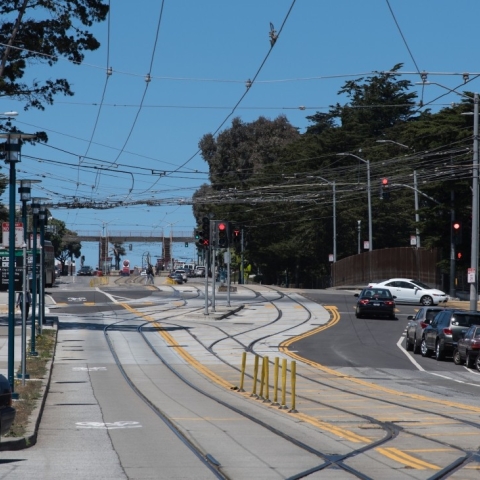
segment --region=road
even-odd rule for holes
[[[405,352],[402,344],[407,315],[414,313],[414,306],[399,306],[396,321],[355,319],[353,292],[294,291],[265,286],[245,286],[232,296],[232,306],[244,306],[230,317],[204,316],[203,284],[194,281],[178,287],[158,283],[154,286],[115,282],[96,288],[89,287],[89,278],[68,278],[50,291],[57,303],[56,313],[60,320],[53,378],[36,445],[18,452],[0,452],[0,478],[138,478],[230,478],[235,479],[268,478],[376,478],[380,479],[477,478],[480,464],[476,455],[479,431],[478,373],[446,362],[438,362]],[[217,313],[226,304],[225,294],[217,293]],[[245,351],[245,376],[241,376],[242,355]],[[269,382],[261,382],[262,373],[269,374]],[[287,367],[286,377],[281,376],[283,361]],[[256,359],[258,378],[254,382]],[[281,369],[275,368],[277,358]]]

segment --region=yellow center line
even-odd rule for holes
[[[460,409],[473,412],[480,413],[480,407],[477,407],[456,402],[443,400],[418,394],[413,394],[396,390],[365,381],[340,372],[315,362],[302,357],[288,350],[288,347],[293,343],[299,340],[317,333],[325,329],[333,326],[339,322],[340,316],[335,306],[323,306],[332,314],[332,320],[327,324],[319,328],[289,339],[281,343],[279,347],[279,351],[293,358],[331,375],[366,387],[372,389],[397,396],[428,402]]]
[[[158,332],[169,345],[174,348],[183,359],[216,383],[228,389],[233,389],[234,386],[217,375],[199,362],[181,347],[169,333],[163,330],[158,330]],[[161,324],[152,317],[141,312],[131,307],[128,304],[122,303],[120,305],[127,310],[139,316],[152,323],[157,327],[161,329]]]
[[[436,470],[440,470],[439,466],[423,461],[405,453],[395,448],[377,448],[376,450],[380,453],[389,458],[400,463],[411,467],[420,470],[431,469]]]

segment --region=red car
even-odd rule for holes
[[[461,365],[465,362],[466,366],[469,368],[477,367],[480,371],[479,357],[480,347],[480,325],[472,325],[458,340],[456,349],[454,350],[453,357],[454,363],[457,365]]]

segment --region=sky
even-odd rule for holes
[[[126,254],[132,265],[140,265],[147,254],[153,258],[161,256],[161,237],[194,232],[195,223],[190,199],[201,184],[208,183],[208,169],[197,148],[202,135],[226,130],[236,116],[249,123],[262,116],[272,119],[282,114],[302,133],[309,124],[307,116],[327,111],[330,105],[347,100],[337,94],[346,81],[389,69],[402,62],[401,75],[412,82],[421,82],[420,72],[426,72],[430,86],[415,85],[419,96],[434,111],[460,99],[455,93],[437,98],[463,83],[462,73],[469,73],[468,91],[480,91],[478,48],[475,40],[480,9],[479,0],[244,0],[240,2],[220,0],[139,0],[132,2],[112,1],[109,19],[91,29],[102,45],[96,52],[88,52],[82,65],[73,65],[62,59],[52,67],[37,63],[28,69],[26,79],[68,78],[76,95],[72,97],[57,96],[54,104],[43,111],[25,110],[22,101],[3,98],[1,111],[19,111],[14,124],[25,133],[45,131],[49,136],[48,144],[24,145],[16,178],[42,180],[33,186],[32,195],[52,199],[51,215],[78,233],[118,234],[138,231],[159,236],[159,243],[135,243]],[[182,260],[196,259],[195,246],[175,243],[172,256]],[[98,244],[84,243],[85,264],[96,266],[98,255]],[[94,203],[112,205],[122,201],[122,207],[103,209],[73,208],[73,204]],[[279,37],[272,49],[269,35],[272,25]],[[8,205],[8,188],[1,200]],[[144,204],[148,200],[158,201],[156,206]]]

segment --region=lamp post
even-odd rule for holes
[[[478,118],[479,112],[479,97],[478,93],[474,93],[473,97],[457,91],[435,82],[424,81],[415,83],[423,86],[428,85],[436,85],[460,96],[473,101],[474,105],[473,140],[472,179],[472,221],[471,244],[471,266],[468,278],[470,285],[470,302],[469,306],[470,310],[476,311],[478,303],[478,261],[479,239],[479,194],[478,190],[479,186],[479,122]]]
[[[337,156],[351,156],[361,161],[367,165],[367,184],[368,206],[368,219],[369,251],[373,250],[372,226],[372,215],[371,196],[370,173],[370,161],[362,158],[354,154],[350,153],[338,153]]]
[[[25,379],[29,377],[26,371],[26,333],[27,313],[26,309],[27,297],[27,293],[30,289],[28,283],[28,277],[29,271],[28,267],[27,246],[28,229],[27,226],[27,202],[31,200],[31,189],[32,183],[39,183],[41,180],[31,180],[23,179],[16,182],[20,184],[18,191],[22,205],[23,240],[23,244],[22,248],[23,252],[23,265],[22,272],[23,276],[22,289],[22,321],[21,364],[22,373],[17,375],[17,378],[22,378],[23,386],[25,383]],[[31,334],[35,334],[34,329]]]
[[[335,263],[337,258],[337,254],[336,231],[336,185],[335,181],[331,182],[323,177],[316,175],[317,176],[312,176],[312,178],[318,178],[324,181],[328,184],[332,186],[333,200],[333,213],[332,211],[333,219],[333,263]],[[311,177],[306,177],[309,178]]]
[[[33,258],[32,271],[32,311],[31,326],[32,334],[30,355],[34,356],[38,355],[35,349],[36,315],[37,299],[38,294],[38,310],[39,326],[42,312],[41,308],[44,303],[40,298],[41,292],[39,287],[37,290],[37,252],[38,254],[37,246],[40,246],[40,252],[42,252],[42,244],[38,245],[37,243],[38,231],[40,224],[40,212],[43,202],[51,200],[48,198],[38,197],[34,197],[31,204],[33,220],[33,229],[32,254]],[[41,280],[43,273],[43,269],[41,266],[41,260],[40,258],[39,273],[39,277]]]
[[[15,333],[15,203],[16,163],[21,161],[20,150],[21,152],[21,140],[35,138],[36,136],[32,134],[14,133],[8,133],[6,134],[0,134],[0,138],[6,138],[5,150],[6,154],[5,162],[9,164],[9,266],[8,311],[8,350],[7,373],[12,393],[13,398],[19,398],[14,389],[14,363]]]

